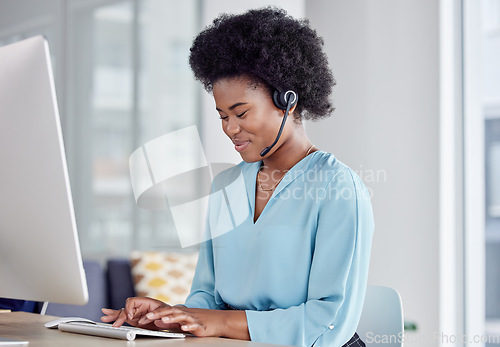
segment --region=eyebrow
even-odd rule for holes
[[[243,102],[239,102],[237,103],[236,103],[229,107],[229,111],[230,109],[231,111],[235,108],[239,106],[245,105],[248,103]],[[222,113],[222,110],[216,107],[216,108],[217,111],[221,111]]]

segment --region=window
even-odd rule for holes
[[[500,337],[500,273],[498,269],[500,262],[500,0],[483,0],[481,14],[482,72],[481,92],[482,102],[482,109],[484,121],[485,175],[485,229],[486,251],[486,272],[485,276],[486,286],[486,331],[488,335]],[[496,340],[496,345],[500,345],[500,341]]]
[[[198,90],[188,64],[189,49],[192,39],[199,29],[198,2],[194,0],[179,2],[159,0],[126,0],[109,2],[97,6],[84,0],[71,0],[68,7],[69,29],[69,107],[71,116],[69,126],[72,136],[71,155],[75,158],[72,173],[77,219],[79,223],[82,252],[88,257],[101,258],[117,255],[127,256],[132,249],[179,248],[179,242],[170,211],[150,211],[137,209],[132,192],[128,164],[130,154],[141,145],[162,135],[197,123]],[[194,210],[193,215],[201,215]]]
[[[0,5],[0,45],[41,34],[47,37],[51,51],[76,215],[82,251],[84,258],[103,259],[114,256],[128,256],[132,249],[181,248],[170,211],[141,210],[136,205],[132,191],[128,163],[129,157],[136,148],[164,134],[199,123],[200,86],[195,82],[188,64],[189,46],[201,27],[201,0],[174,1],[170,0],[40,0],[33,3],[25,0],[3,0]],[[192,211],[194,223],[201,225],[204,218],[201,211]],[[197,183],[193,181],[181,194],[190,194],[189,189]],[[189,158],[174,158],[174,160],[192,160]]]
[[[466,267],[466,313],[467,317],[466,325],[473,326],[472,332],[482,334],[481,346],[500,346],[500,275],[498,268],[500,261],[500,0],[490,0],[472,1],[464,1],[464,117],[465,180],[466,190],[466,202],[465,206],[466,232],[465,246],[467,263],[475,265]]]

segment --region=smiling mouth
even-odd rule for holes
[[[235,150],[239,152],[240,152],[246,149],[250,143],[250,141],[233,141],[233,142],[235,146]]]

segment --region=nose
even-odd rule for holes
[[[239,123],[239,121],[237,117],[229,117],[229,118],[226,124],[225,129],[226,134],[231,137],[240,132],[241,130]]]

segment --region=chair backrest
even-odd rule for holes
[[[125,305],[127,298],[136,296],[132,277],[130,260],[125,258],[115,258],[107,260],[106,280],[108,292],[108,308],[117,310],[123,308]]]
[[[392,288],[379,286],[368,286],[366,293],[364,305],[357,331],[358,334],[368,347],[373,346],[401,347],[403,344],[404,323],[402,303],[401,298],[398,292]]]

